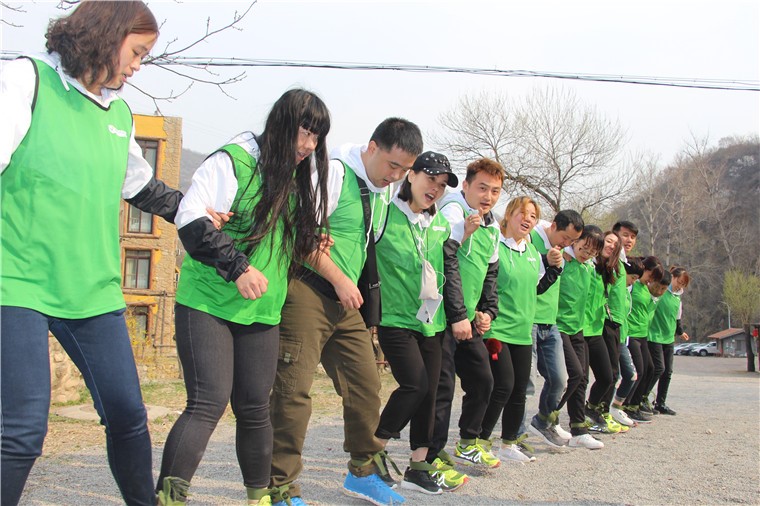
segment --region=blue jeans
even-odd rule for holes
[[[52,332],[80,371],[93,398],[95,407],[105,427],[109,465],[126,505],[154,505],[155,501],[152,472],[152,454],[146,414],[129,337],[122,310],[89,318],[72,320],[51,317],[27,308],[4,306],[0,308],[0,414],[2,421],[1,470],[2,506],[17,505],[29,473],[37,457],[41,455],[44,438],[46,434],[50,401],[50,372],[48,342],[48,331]]]
[[[532,336],[537,358],[537,371],[545,380],[539,399],[539,413],[546,416],[558,409],[559,403],[567,386],[568,376],[566,367],[562,340],[557,325],[534,324],[532,328]]]

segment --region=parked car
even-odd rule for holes
[[[685,344],[682,348],[678,349],[674,349],[674,354],[677,355],[690,355],[690,351],[696,347],[702,346],[705,343],[697,343],[691,342],[693,343],[685,343]]]
[[[705,356],[712,355],[717,355],[718,351],[717,342],[713,341],[709,343],[704,343],[700,346],[694,348],[689,352],[693,355]]]
[[[680,352],[694,343],[688,343],[684,342],[686,343],[680,343],[675,345],[674,348],[674,355],[678,355],[682,353]]]

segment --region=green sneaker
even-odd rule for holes
[[[606,423],[609,433],[617,433],[626,432],[630,429],[628,427],[618,423],[614,419],[609,412],[601,414],[603,418]]]
[[[452,466],[440,458],[436,458],[432,464],[435,469],[430,471],[431,477],[444,492],[452,492],[460,488],[469,481],[469,477],[462,473],[457,472]]]
[[[163,481],[163,488],[158,493],[157,497],[159,506],[181,506],[186,504],[188,496],[188,491],[190,483],[180,478],[174,477],[165,477]]]
[[[473,440],[461,440],[456,444],[454,457],[459,462],[466,465],[475,465],[484,466],[488,468],[497,468],[500,464],[500,460],[492,454],[487,448],[491,448],[491,443],[489,440],[475,439]]]

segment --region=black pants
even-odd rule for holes
[[[426,337],[419,333],[408,329],[386,327],[380,326],[378,330],[379,343],[384,354],[390,365],[393,376],[399,386],[391,394],[380,416],[378,427],[375,433],[376,437],[383,439],[399,438],[402,430],[411,422],[409,442],[412,450],[429,447],[432,439],[435,415],[435,401],[441,369],[441,351],[443,332],[431,337]]]
[[[443,340],[440,381],[439,381],[435,407],[436,413],[433,439],[428,456],[428,461],[432,461],[447,444],[450,419],[455,386],[455,374],[459,376],[464,394],[462,404],[462,413],[459,421],[460,435],[461,439],[474,439],[480,436],[483,417],[487,408],[494,382],[489,365],[488,352],[481,336],[473,329],[473,339],[464,341],[456,341],[449,325],[445,332]]]
[[[608,347],[603,336],[594,336],[586,338],[589,351],[589,365],[594,374],[595,381],[591,386],[589,390],[588,401],[591,404],[597,405],[602,402],[606,393],[613,388],[615,382]]]
[[[163,487],[163,478],[170,476],[190,481],[204,453],[210,437],[230,401],[236,418],[236,451],[245,486],[251,488],[264,488],[269,485],[273,438],[273,434],[269,411],[269,397],[275,377],[279,347],[279,327],[261,324],[239,325],[177,303],[176,310],[176,332],[178,356],[182,364],[187,395],[187,405],[169,433],[164,449],[157,490]]]
[[[589,349],[582,332],[571,335],[561,333],[566,366],[568,374],[568,386],[559,404],[559,409],[566,404],[571,426],[571,434],[574,436],[588,433],[588,429],[583,424],[585,420],[585,405],[586,391],[588,384]]]
[[[483,439],[490,439],[493,430],[500,417],[502,418],[502,439],[509,440],[516,440],[525,412],[526,390],[530,376],[532,357],[532,344],[522,345],[503,343],[497,360],[490,360],[490,367],[494,381],[494,385],[486,412],[483,418],[481,435],[477,436]]]
[[[653,363],[653,372],[644,394],[645,399],[651,392],[662,376],[666,368],[664,357],[663,345],[659,343],[648,342],[648,346]]]
[[[633,342],[637,343],[641,358],[643,370],[637,379],[637,383],[628,399],[626,401],[626,405],[636,406],[640,405],[648,391],[650,385],[654,374],[654,366],[648,343],[646,338],[637,337],[630,340],[629,344]]]
[[[619,368],[620,352],[620,325],[610,320],[605,320],[603,332],[603,336],[609,355],[613,381],[606,392],[601,396],[601,401],[605,406],[605,410],[609,410],[615,393],[615,384],[619,376],[620,366]]]
[[[665,404],[672,375],[673,369],[674,344],[662,344],[663,359],[664,369],[659,379],[658,389],[655,404],[660,405]]]

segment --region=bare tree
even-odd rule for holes
[[[556,212],[565,207],[574,207],[580,211],[586,211],[615,201],[625,192],[632,178],[632,172],[621,170],[625,164],[622,156],[624,133],[618,122],[605,118],[593,107],[583,103],[569,89],[537,88],[524,100],[517,102],[511,100],[504,94],[483,94],[462,97],[456,107],[438,118],[444,132],[434,137],[434,141],[459,163],[483,156],[494,158],[506,168],[505,189],[507,193],[526,192],[537,197]]]
[[[168,73],[181,78],[185,84],[181,91],[171,90],[167,93],[160,95],[153,91],[148,91],[136,86],[131,81],[126,84],[153,100],[156,110],[160,112],[159,101],[172,101],[183,95],[197,83],[214,86],[227,96],[234,99],[227,90],[228,86],[242,81],[246,76],[245,71],[229,76],[213,71],[209,66],[201,61],[197,64],[180,62],[180,58],[184,57],[188,51],[216,36],[230,29],[241,30],[239,25],[258,0],[252,0],[242,12],[235,11],[230,20],[220,25],[212,25],[211,17],[206,18],[205,32],[190,42],[181,41],[176,37],[168,41],[159,54],[151,55],[143,61],[143,65],[153,65]],[[64,11],[70,10],[81,2],[81,0],[59,0],[57,8]],[[26,12],[21,6],[12,6],[5,2],[0,2],[0,7],[20,13]],[[22,26],[2,19],[3,23],[13,27]]]
[[[8,20],[4,12],[2,12],[6,10],[17,13],[26,13],[22,6],[18,5],[12,5],[6,2],[0,1],[0,12],[4,13],[0,19],[0,23],[5,24],[6,26],[18,28],[23,26]]]

